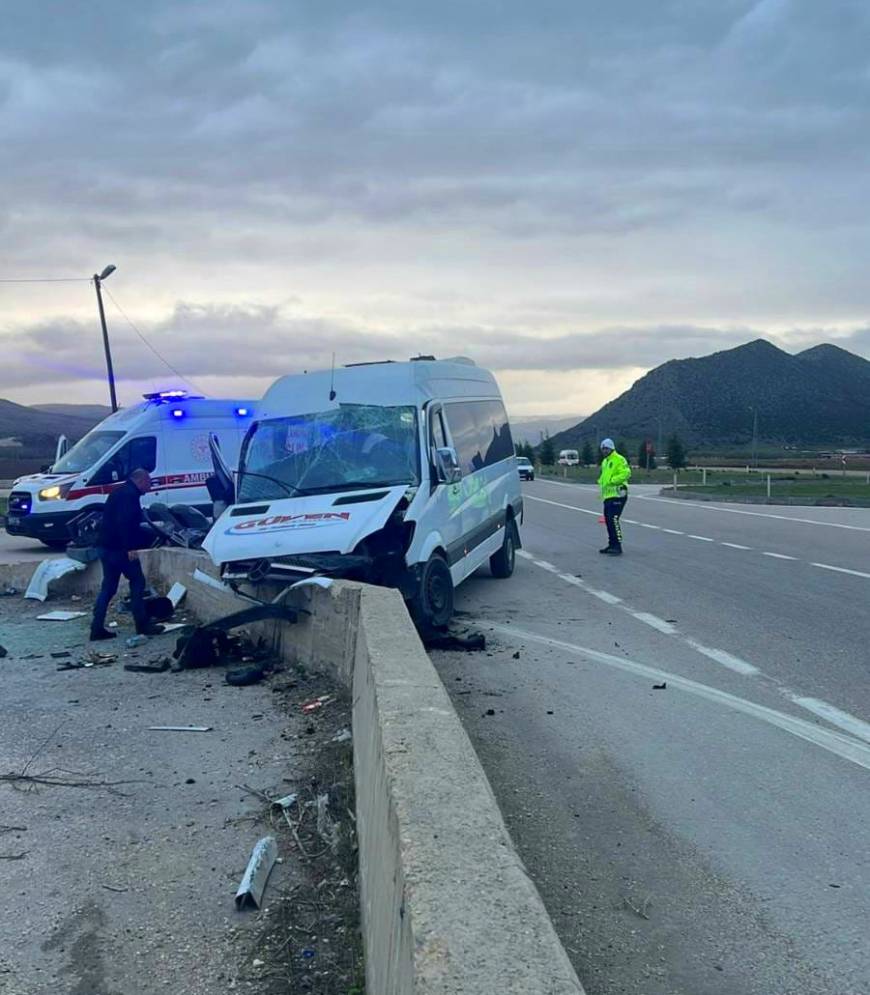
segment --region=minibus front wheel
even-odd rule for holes
[[[425,631],[443,627],[450,621],[454,610],[454,588],[449,568],[443,556],[434,552],[420,571],[419,581],[416,592],[409,605],[412,616],[419,629]]]

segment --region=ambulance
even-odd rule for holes
[[[425,357],[411,361],[364,364],[280,378],[256,405],[256,417],[243,443],[233,502],[215,523],[203,544],[227,583],[287,582],[318,576],[356,579],[400,589],[421,628],[443,626],[453,613],[454,588],[486,564],[496,577],[507,578],[513,573],[523,513],[522,495],[508,419],[495,376],[466,359],[442,360]]]
[[[52,548],[65,548],[70,538],[68,527],[70,521],[83,513],[99,509],[111,491],[121,485],[134,469],[143,468],[152,474],[153,490],[142,498],[143,507],[155,502],[190,505],[210,515],[212,506],[205,482],[213,474],[209,440],[212,434],[219,440],[222,455],[230,466],[236,467],[242,441],[253,418],[252,400],[214,400],[175,390],[146,394],[143,402],[110,415],[61,457],[45,472],[16,479],[8,501],[6,524],[7,534],[37,539]]]

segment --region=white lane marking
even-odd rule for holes
[[[822,700],[809,697],[790,696],[795,703],[845,730],[855,736],[870,743],[870,724]]]
[[[668,534],[679,535],[684,535],[685,533],[681,531],[667,528],[663,528],[660,530]]]
[[[775,552],[763,551],[762,555],[773,558],[785,560],[796,560],[797,558],[789,555],[777,553]]]
[[[759,668],[725,651],[705,646],[693,639],[687,638],[686,643],[698,652],[712,660],[740,674],[748,676],[760,674]]]
[[[560,579],[566,582],[582,589],[587,593],[610,605],[618,605],[622,603],[622,599],[605,591],[594,588],[587,584],[580,578],[564,573],[558,573]]]
[[[552,564],[547,561],[539,560],[535,559],[533,562],[538,566],[552,573],[559,573],[558,569]]]
[[[601,512],[580,508],[576,506],[537,497],[525,493],[524,499],[535,501],[583,513],[590,515],[600,516]]]
[[[674,625],[650,613],[629,610],[631,615],[636,619],[652,627],[665,634],[672,635],[679,633]]]
[[[489,625],[493,630],[516,639],[522,639],[583,656],[589,659],[623,671],[645,680],[659,683],[666,682],[669,686],[765,722],[870,771],[870,747],[850,737],[739,697],[718,689],[626,658],[618,657],[590,648],[539,635],[513,626],[506,626],[480,618],[481,623]]]
[[[690,534],[686,536],[691,539],[708,542],[714,542],[715,540],[711,538],[707,537]]]
[[[867,578],[870,578],[870,573],[855,570],[816,562],[812,562],[811,565],[815,567],[856,576]]]
[[[642,527],[655,530],[660,530],[661,527],[657,525],[646,523],[635,523]]]
[[[740,544],[729,542],[723,541],[719,543],[724,546],[736,549],[741,550],[747,551],[752,549],[752,547]]]
[[[727,513],[772,519],[790,522],[866,532],[870,532],[870,527],[851,525],[842,523],[828,522],[775,514],[755,512],[732,508],[728,508],[684,499],[662,498],[642,495],[635,493],[631,496],[636,500],[650,501],[668,504],[672,506],[689,507],[696,510]]]
[[[534,556],[530,553],[523,549],[516,549],[516,555],[522,558],[527,560],[534,561]]]

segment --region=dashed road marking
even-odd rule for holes
[[[678,535],[684,535],[685,533],[681,531],[667,528],[663,528],[660,530],[669,534]]]
[[[630,614],[636,619],[665,634],[670,635],[674,635],[678,633],[677,628],[672,624],[650,613],[630,610]]]
[[[870,573],[855,570],[831,565],[816,562],[812,562],[811,566],[828,570],[866,578],[870,578]]]
[[[853,735],[870,743],[870,724],[821,700],[810,697],[791,696],[792,700],[800,706],[823,718]]]
[[[794,561],[798,558],[788,555],[774,552],[764,551],[763,550],[762,555],[773,558],[784,560],[789,560]]]
[[[715,540],[711,538],[707,537],[690,534],[686,536],[691,539],[707,542],[715,542]]]
[[[740,550],[747,551],[751,550],[753,547],[748,546],[736,543],[721,541],[720,545]]]
[[[580,578],[564,573],[559,573],[558,576],[561,580],[580,588],[592,596],[610,605],[618,605],[622,604],[622,599],[605,591],[593,587],[585,582]]]
[[[544,636],[513,626],[502,625],[483,618],[479,622],[487,625],[493,630],[509,637],[537,643],[584,657],[588,659],[631,674],[648,682],[661,683],[765,722],[777,728],[864,768],[870,770],[870,746],[849,736],[826,729],[818,725],[742,698],[725,691],[622,657],[618,657],[594,649]]]
[[[760,674],[759,668],[725,651],[705,646],[695,640],[686,638],[687,644],[700,653],[731,670],[743,675],[750,676]]]

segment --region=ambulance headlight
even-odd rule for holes
[[[48,501],[64,499],[71,488],[70,484],[64,485],[54,485],[39,491],[38,496],[39,500],[44,501]]]

